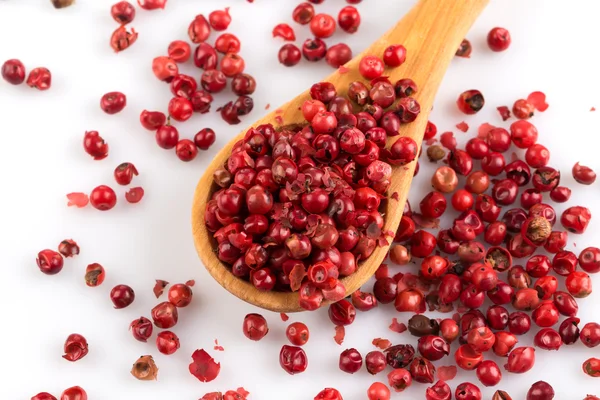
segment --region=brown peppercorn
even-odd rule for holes
[[[139,380],[148,381],[157,379],[158,369],[151,355],[147,355],[145,356],[141,356],[133,365],[131,372],[132,375]]]
[[[500,390],[497,390],[494,394],[492,398],[492,400],[512,400],[512,398],[509,394],[504,391]]]
[[[438,145],[433,145],[428,147],[427,151],[427,155],[430,161],[432,162],[436,162],[443,159],[446,155],[446,153],[442,146]]]
[[[75,2],[75,0],[51,0],[51,2],[55,8],[59,9],[68,7],[74,4]]]
[[[439,331],[439,325],[437,320],[429,318],[421,314],[417,314],[410,318],[408,322],[408,329],[413,336],[422,337],[428,335],[438,335]]]
[[[411,254],[405,246],[401,245],[394,245],[390,250],[390,259],[394,264],[403,265],[408,264],[411,260]]]

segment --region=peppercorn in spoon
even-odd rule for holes
[[[368,55],[383,58],[385,50],[392,45],[403,45],[406,49],[406,60],[401,66],[393,68],[387,67],[383,73],[393,83],[404,78],[410,78],[418,85],[418,91],[412,95],[420,105],[420,113],[414,122],[400,125],[399,136],[387,136],[387,148],[402,137],[412,138],[420,147],[434,98],[445,72],[467,32],[489,0],[420,0],[398,24],[367,49],[323,81],[333,83],[339,96],[346,96],[351,83],[357,81],[370,85],[358,70],[361,60]],[[207,270],[224,288],[242,300],[263,308],[278,312],[289,312],[302,311],[298,292],[260,291],[251,283],[235,276],[230,267],[220,261],[215,251],[216,242],[205,223],[205,211],[212,194],[219,188],[214,182],[214,173],[226,164],[236,143],[244,137],[249,128],[271,123],[275,129],[288,125],[307,123],[301,110],[304,102],[311,99],[310,92],[306,91],[250,126],[221,149],[207,168],[196,189],[192,209],[192,227],[196,249]],[[382,232],[396,232],[400,221],[416,165],[416,160],[404,165],[393,167],[387,195],[388,199],[380,213],[385,217]],[[379,241],[371,255],[359,263],[357,271],[340,280],[345,288],[345,295],[350,295],[358,289],[374,274],[387,254],[388,246]],[[394,238],[388,237],[388,243]]]

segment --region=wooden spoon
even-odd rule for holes
[[[489,0],[420,0],[398,24],[362,53],[346,64],[347,72],[337,71],[324,80],[334,84],[339,95],[345,95],[350,83],[357,80],[364,81],[358,71],[359,61],[366,55],[382,56],[385,49],[391,44],[403,44],[407,50],[407,61],[399,68],[387,69],[384,73],[393,83],[402,78],[411,78],[417,83],[418,91],[415,96],[421,107],[421,112],[416,121],[401,126],[399,135],[412,137],[417,143],[421,143],[434,98],[446,69],[467,32]],[[192,229],[197,252],[211,275],[227,290],[244,301],[266,309],[278,312],[291,312],[302,311],[298,303],[298,293],[270,292],[259,291],[250,283],[235,277],[227,266],[220,262],[214,250],[214,242],[204,223],[204,214],[207,203],[216,186],[213,182],[213,173],[219,167],[223,166],[231,153],[234,143],[241,139],[246,130],[227,144],[215,157],[200,180],[195,192],[192,211]],[[395,232],[398,227],[413,175],[415,166],[414,162],[404,167],[394,167],[391,184],[388,194],[398,193],[398,200],[388,199],[384,230]],[[304,101],[311,98],[306,91],[252,125],[271,124],[276,127],[286,124],[300,123],[304,121],[300,108]],[[360,288],[376,271],[385,257],[388,250],[387,246],[376,248],[372,255],[360,265],[356,273],[342,280],[348,295]],[[397,140],[397,136],[388,139],[388,146]]]

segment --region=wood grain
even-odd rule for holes
[[[340,95],[345,95],[350,83],[357,80],[365,81],[358,72],[358,65],[363,55],[376,55],[381,57],[385,48],[392,44],[403,44],[407,50],[407,60],[400,68],[386,69],[385,74],[394,82],[402,78],[412,78],[417,84],[419,89],[415,97],[421,105],[421,113],[415,122],[400,127],[400,135],[412,137],[417,143],[421,144],[429,113],[442,78],[459,45],[469,29],[490,0],[420,0],[399,23],[365,51],[346,64],[347,72],[343,74],[337,71],[325,79],[335,85]],[[298,305],[298,293],[264,292],[258,291],[253,285],[232,275],[229,268],[218,260],[211,241],[211,234],[204,225],[204,210],[213,189],[213,172],[224,164],[231,152],[234,143],[243,137],[247,129],[227,144],[214,158],[197,185],[192,208],[192,229],[196,248],[200,258],[211,275],[227,290],[242,300],[262,308],[278,312],[290,312],[303,311]],[[394,167],[389,195],[397,191],[399,197],[398,201],[389,199],[385,215],[385,230],[396,232],[413,176],[415,162],[405,167]],[[385,257],[388,246],[376,248],[372,255],[360,265],[356,273],[342,280],[348,295],[360,288],[375,272]],[[275,117],[283,117],[284,124],[301,123],[303,119],[300,107],[311,95],[306,91],[292,100],[273,112],[251,125],[255,126],[269,123],[276,127],[280,125]],[[397,140],[397,136],[388,139],[388,145]]]

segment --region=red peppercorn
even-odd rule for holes
[[[294,9],[293,13],[293,17],[294,21],[302,25],[306,25],[306,24],[310,23],[315,14],[314,7],[309,3],[305,2],[300,4]]]
[[[233,53],[227,53],[221,60],[220,65],[220,69],[224,75],[228,77],[232,77],[243,72],[245,68],[245,62],[243,58],[237,54]]]
[[[88,400],[88,397],[86,391],[82,388],[78,386],[74,386],[69,388],[62,392],[60,399],[61,400]]]
[[[543,328],[535,335],[534,340],[534,345],[545,350],[557,350],[563,345],[562,340],[558,332],[551,328]]]
[[[174,126],[170,125],[164,125],[159,127],[155,134],[156,141],[159,146],[164,149],[170,149],[174,148],[177,144],[179,140],[179,135],[178,131]]]
[[[472,208],[474,204],[474,200],[471,194],[466,190],[464,189],[460,189],[453,193],[451,201],[453,208],[457,211],[462,212]]]
[[[152,65],[152,69],[154,74],[159,80],[167,82],[171,82],[172,79],[179,74],[179,70],[177,65],[175,61],[168,57],[164,56],[160,56],[153,59]]]
[[[583,372],[592,377],[600,377],[600,359],[596,358],[590,358],[585,361],[582,365]],[[592,396],[587,396],[585,400]],[[592,400],[594,399],[589,399]]]
[[[111,6],[111,15],[116,22],[122,25],[130,23],[134,20],[136,12],[135,11],[135,7],[130,3],[126,1],[121,1]]]
[[[465,185],[465,189],[469,192],[475,194],[482,194],[488,189],[490,181],[489,176],[485,172],[481,171],[475,171],[468,176]]]
[[[349,325],[353,323],[356,315],[356,311],[354,306],[349,301],[344,299],[336,303],[331,304],[329,308],[329,317],[332,323],[337,326],[345,326]]]
[[[495,343],[493,347],[493,352],[498,356],[503,357],[507,356],[514,347],[518,342],[518,340],[514,334],[505,331],[495,332],[496,339]]]
[[[489,360],[485,360],[478,365],[476,373],[479,380],[484,386],[488,387],[497,385],[501,381],[502,377],[501,371],[495,361]]]
[[[455,359],[457,366],[465,370],[471,370],[476,369],[479,364],[483,361],[483,355],[475,350],[469,345],[465,344],[460,346],[455,353]]]
[[[297,46],[293,44],[284,44],[279,51],[278,58],[280,63],[288,67],[297,65],[300,61],[301,57],[301,53]]]
[[[190,59],[191,53],[191,47],[187,42],[179,40],[171,42],[168,48],[168,57],[176,62],[180,63],[184,63]]]
[[[532,316],[533,321],[540,327],[550,327],[554,325],[558,322],[559,317],[559,313],[557,308],[552,301],[544,301],[533,311]]]
[[[374,56],[366,56],[361,59],[359,66],[359,71],[362,76],[366,79],[372,80],[378,78],[383,74],[384,68],[384,64],[382,60],[378,57]]]
[[[327,14],[317,14],[311,19],[310,23],[310,27],[311,31],[316,38],[324,39],[332,36],[336,30],[336,26],[335,19],[331,16]]]
[[[132,27],[131,32],[127,31],[126,25],[122,25],[113,32],[110,39],[110,45],[113,50],[117,53],[125,50],[135,43],[138,37],[138,33]]]
[[[343,400],[342,396],[338,390],[331,388],[326,388],[318,394],[317,395],[314,399],[315,400]]]
[[[168,294],[168,298],[170,302],[179,308],[183,308],[188,306],[192,302],[193,293],[191,289],[188,285],[182,284],[177,284],[170,287]]]
[[[302,348],[298,347],[284,345],[281,350],[279,358],[281,367],[289,374],[292,375],[304,372],[308,365],[308,360],[306,354]]]
[[[126,162],[120,164],[115,168],[114,175],[116,182],[121,185],[128,185],[132,182],[133,177],[138,175],[138,171],[132,163]]]
[[[540,168],[545,166],[548,164],[550,157],[550,153],[548,149],[544,146],[536,143],[528,148],[525,154],[525,159],[527,163],[533,168]]]
[[[167,329],[171,328],[177,324],[178,320],[178,314],[177,307],[171,303],[167,301],[159,304],[152,309],[151,313],[154,324],[158,327],[162,329]]]
[[[59,244],[58,251],[63,257],[68,258],[73,257],[79,254],[80,253],[80,249],[76,242],[74,240],[70,239],[65,239]]]
[[[97,131],[86,131],[83,142],[84,150],[96,160],[101,160],[107,157],[109,148],[102,137],[101,137]]]
[[[54,396],[46,392],[41,392],[31,398],[31,400],[58,400]]]
[[[469,115],[474,114],[481,110],[485,103],[484,98],[480,91],[476,90],[469,90],[462,93],[459,97],[457,101],[457,105],[460,111],[464,113]]]
[[[385,384],[379,382],[375,382],[368,388],[367,393],[368,400],[390,400],[390,391]]]
[[[508,372],[517,373],[524,373],[530,370],[533,366],[535,362],[535,349],[532,347],[518,347],[511,351],[508,357],[508,360],[504,367]]]
[[[404,63],[406,59],[406,52],[407,54],[406,48],[402,45],[391,45],[386,48],[384,52],[383,59],[386,66],[391,67],[398,67]],[[410,94],[407,95],[410,96]]]
[[[407,370],[403,368],[399,368],[394,370],[388,374],[388,382],[390,387],[396,392],[402,392],[406,389],[411,386],[412,382],[412,378],[411,373]]]
[[[341,29],[348,33],[355,33],[358,29],[362,20],[358,11],[355,7],[351,6],[346,6],[339,11],[338,18],[338,23]],[[313,29],[312,25],[317,18],[323,14],[319,14],[312,19],[311,24],[311,29],[316,36],[318,36]],[[335,27],[335,21],[333,21],[334,25]]]
[[[588,208],[580,206],[575,206],[567,209],[562,213],[561,218],[561,224],[569,231],[573,233],[581,234],[585,232],[589,223],[591,219],[591,213]]]
[[[308,328],[304,323],[298,322],[294,322],[287,327],[286,331],[286,335],[288,339],[293,345],[298,346],[302,346],[308,342],[309,338],[309,332]]]
[[[243,325],[243,332],[246,337],[251,340],[255,341],[259,341],[266,336],[269,331],[268,325],[266,319],[262,315],[258,314],[249,314],[244,318]]]
[[[488,34],[487,38],[487,42],[490,49],[495,52],[500,52],[506,50],[510,46],[511,42],[511,37],[509,31],[503,28],[497,27],[491,30]]]
[[[132,304],[135,299],[135,294],[132,288],[126,285],[117,285],[111,290],[110,297],[116,309],[120,309],[125,308]]]
[[[600,250],[596,247],[588,247],[581,251],[578,258],[579,264],[584,271],[588,273],[595,273],[600,272]]]
[[[117,202],[117,198],[115,193],[113,189],[105,185],[100,185],[92,190],[90,194],[90,204],[95,208],[101,211],[107,211],[111,209],[115,206]]]
[[[384,353],[380,351],[371,351],[366,355],[365,359],[365,363],[367,370],[371,375],[375,375],[384,370],[386,366],[386,357]]]
[[[520,120],[511,124],[510,130],[511,132],[511,138],[516,147],[523,149],[526,149],[534,145],[537,141],[538,136],[538,132],[535,126],[529,122],[524,120]]]
[[[188,29],[188,34],[192,42],[198,44],[206,41],[210,35],[211,29],[209,23],[204,16],[201,14],[197,15],[191,23]]]
[[[164,9],[165,5],[166,7],[167,0],[138,0],[138,4],[142,9],[149,10]]]
[[[169,103],[168,109],[171,117],[177,121],[183,122],[188,120],[193,114],[193,110],[192,103],[188,99],[181,97],[173,97]]]
[[[177,143],[176,148],[176,154],[178,158],[182,161],[187,162],[192,161],[196,157],[198,153],[198,149],[196,145],[192,140],[186,139],[182,139]]]
[[[465,39],[464,38],[456,52],[455,56],[466,58],[470,58],[470,56],[472,52],[472,46],[469,40]]]
[[[586,185],[590,185],[594,183],[596,179],[596,173],[590,168],[586,166],[583,166],[576,162],[572,169],[572,174],[574,178],[578,183]]]
[[[62,270],[64,262],[63,258],[61,254],[53,250],[46,249],[39,252],[37,257],[36,262],[41,272],[47,275],[54,275],[58,273]]]
[[[229,13],[229,7],[227,7],[223,10],[215,10],[209,14],[209,18],[210,26],[217,31],[221,31],[226,30],[231,22],[231,17]]]
[[[580,335],[580,339],[583,344],[588,348],[592,348],[596,347],[600,345],[600,324],[594,322],[590,322],[585,325],[581,330]]]
[[[223,33],[215,40],[215,44],[214,48],[219,52],[223,54],[234,53],[239,53],[241,48],[241,44],[239,40],[235,35],[228,33]]]
[[[4,80],[13,85],[17,85],[22,84],[25,79],[25,67],[21,61],[16,59],[6,60],[2,66],[1,70],[1,74]]]
[[[334,68],[338,68],[346,63],[352,59],[352,52],[351,48],[347,45],[343,43],[339,43],[331,47],[327,50],[326,57],[326,62]],[[299,62],[300,56],[300,50],[296,48],[298,60]]]
[[[68,336],[64,345],[64,349],[65,355],[63,355],[63,358],[69,361],[74,362],[79,360],[84,357],[88,354],[88,344],[86,339],[82,335],[76,334],[72,334]]]
[[[153,330],[153,326],[151,321],[144,317],[140,317],[140,318],[133,321],[130,325],[130,329],[135,339],[141,342],[146,342],[151,337]]]
[[[542,381],[538,381],[532,385],[528,392],[527,391],[527,396],[526,400],[549,400],[553,399],[555,394],[554,390],[551,385],[546,382]]]
[[[176,334],[170,331],[163,331],[158,334],[156,341],[157,348],[162,354],[169,355],[174,354],[180,347],[180,343],[179,339]]]
[[[105,275],[105,270],[102,265],[96,263],[92,263],[86,267],[85,280],[87,286],[91,287],[95,287],[100,286],[104,282],[106,274]]]
[[[159,127],[166,124],[166,117],[164,113],[156,111],[150,111],[144,110],[140,115],[140,121],[143,127],[148,130],[152,131],[156,131]]]
[[[527,119],[531,118],[534,114],[535,109],[533,105],[524,99],[518,99],[514,104],[512,110],[514,116],[519,119]]]

